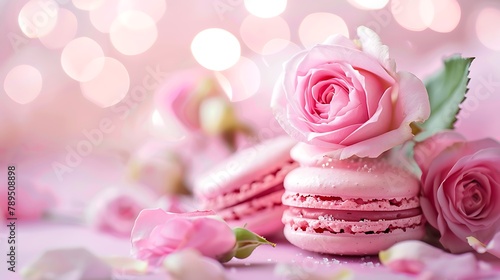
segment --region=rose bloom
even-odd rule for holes
[[[132,248],[132,255],[139,259],[147,261],[153,265],[159,265],[165,257],[172,253],[187,249],[195,249],[204,256],[216,259],[231,251],[236,243],[235,235],[229,226],[212,211],[206,211],[192,212],[179,214],[166,212],[160,209],[144,209],[138,216],[131,234]]]
[[[205,99],[217,96],[222,96],[223,92],[213,76],[210,72],[202,69],[191,69],[175,73],[170,77],[166,81],[157,91],[155,95],[155,102],[159,111],[165,119],[169,119],[173,117],[180,122],[187,131],[193,132],[201,130],[200,115],[200,107]]]
[[[87,223],[97,229],[118,235],[127,236],[131,233],[135,220],[141,211],[154,203],[154,195],[143,188],[141,189],[129,187],[110,187],[98,193],[90,202],[86,209],[86,217]]]
[[[409,72],[396,72],[394,61],[390,59],[387,46],[382,45],[377,34],[365,27],[358,27],[359,40],[352,41],[340,35],[331,36],[324,43],[296,55],[284,64],[285,69],[274,89],[271,106],[278,121],[290,135],[300,141],[314,146],[342,159],[355,155],[359,157],[376,157],[385,151],[404,142],[413,136],[410,124],[414,122],[422,122],[429,117],[430,107],[427,93],[422,81]]]
[[[472,236],[485,243],[489,242],[500,229],[500,175],[499,171],[500,161],[500,143],[490,139],[485,139],[467,142],[459,133],[447,131],[435,135],[416,145],[414,157],[421,170],[422,191],[421,204],[422,210],[429,223],[441,233],[440,243],[454,253],[472,250],[465,238]]]

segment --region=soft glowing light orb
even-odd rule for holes
[[[92,69],[103,65],[102,70],[96,77],[91,80],[85,82],[81,82],[80,85],[81,91],[85,98],[99,106],[105,108],[116,104],[122,100],[126,96],[129,89],[130,83],[129,75],[127,70],[121,62],[113,58],[107,57],[103,57],[92,60],[87,67],[87,69]]]
[[[287,0],[244,0],[245,7],[249,13],[255,16],[262,18],[269,18],[277,16],[284,12],[286,8],[287,4]]]
[[[119,15],[112,24],[110,31],[110,36],[111,42],[116,49],[123,54],[128,55],[136,55],[146,51],[155,43],[158,34],[156,25],[152,18],[143,12],[135,11],[126,11]]]
[[[39,38],[40,42],[46,47],[50,49],[58,49],[62,48],[68,44],[75,36],[77,31],[78,25],[77,19],[75,15],[70,11],[66,9],[61,8],[59,11],[57,23],[53,30],[48,34]]]
[[[61,55],[61,65],[64,71],[68,76],[77,81],[84,82],[91,80],[97,76],[102,69],[103,65],[93,64],[92,71],[86,69],[88,64],[98,58],[102,58],[104,55],[102,48],[97,42],[87,37],[79,37],[68,43],[64,48]]]
[[[104,2],[104,0],[72,0],[73,5],[77,8],[81,10],[90,11],[99,8]]]
[[[59,5],[53,0],[47,0],[43,1],[35,0],[29,0],[21,9],[18,18],[18,23],[21,30],[27,37],[32,38],[36,38],[44,36],[50,33],[54,28],[56,24],[58,19]]]
[[[40,72],[34,67],[30,65],[18,65],[10,70],[6,76],[4,82],[4,89],[7,95],[14,101],[20,104],[26,104],[32,101],[40,94],[42,87],[42,76]]]
[[[250,59],[242,56],[236,65],[222,72],[216,72],[216,77],[229,98],[233,102],[238,102],[249,98],[258,92],[261,82],[261,75],[258,66]]]
[[[428,25],[429,28],[437,32],[445,33],[453,31],[459,23],[461,16],[461,10],[460,6],[458,2],[454,0],[423,0],[424,2],[428,1],[433,6],[434,14],[430,22],[428,20],[424,20]],[[425,12],[421,10],[421,12]],[[424,17],[424,15],[421,16]]]
[[[494,8],[486,7],[481,10],[476,20],[475,29],[478,38],[481,43],[488,48],[496,51],[500,51],[500,29],[496,25],[492,25],[492,23],[499,22],[500,14],[500,10]]]
[[[326,39],[333,34],[340,34],[345,36],[349,39],[349,34],[347,26],[345,22],[342,18],[337,15],[329,13],[313,13],[305,17],[302,21],[299,28],[299,34],[300,40],[305,47],[309,48],[317,44],[322,43]]]
[[[161,19],[164,14],[166,10],[166,0],[146,0],[148,1],[140,0],[121,0],[119,7],[119,12],[132,11],[137,11],[142,12],[146,14],[152,18],[156,23]]]
[[[211,28],[202,31],[196,35],[191,44],[191,51],[194,57],[199,64],[208,69],[216,71],[221,71],[229,68],[236,64],[240,58],[241,50],[240,43],[234,35],[223,29],[215,28]]]
[[[97,30],[103,33],[109,33],[112,24],[119,14],[119,10],[120,0],[106,0],[99,6],[89,11],[89,17],[92,24]]]
[[[280,17],[278,17],[267,19],[258,18],[252,15],[250,15],[245,18],[240,27],[240,32],[243,42],[253,51],[260,54],[264,54],[264,48],[271,40],[280,39],[282,40],[275,42],[272,50],[270,46],[265,50],[269,53],[270,51],[277,52],[283,49],[288,43],[290,39],[290,30],[287,22]]]
[[[434,15],[434,11],[433,6],[421,0],[400,0],[396,1],[391,1],[391,11],[396,21],[403,27],[409,30],[414,31],[420,31],[424,30],[428,27],[428,23],[433,21]]]
[[[360,9],[371,10],[376,10],[384,8],[387,4],[388,4],[389,0],[348,0],[349,3],[355,7]]]

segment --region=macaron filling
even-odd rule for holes
[[[414,228],[420,226],[422,223],[422,215],[390,220],[380,219],[373,217],[356,221],[348,221],[331,216],[319,216],[313,219],[296,216],[288,210],[285,210],[282,221],[286,225],[295,231],[299,231],[311,233],[317,233],[321,234],[327,232],[334,234],[367,234],[390,233],[398,230],[405,231],[410,228]]]
[[[299,165],[295,162],[291,160],[285,163],[279,168],[254,181],[243,185],[221,195],[220,195],[204,199],[204,209],[221,210],[239,204],[248,202],[252,200],[259,199],[275,192],[280,192],[281,194],[284,190],[283,185],[284,176]]]
[[[309,219],[330,220],[331,221],[336,220],[351,221],[355,222],[356,221],[364,222],[362,221],[381,220],[393,220],[413,217],[423,214],[420,208],[407,209],[398,211],[360,211],[338,210],[328,210],[320,209],[322,210],[314,209],[290,207],[288,212],[291,215],[298,217]]]
[[[417,196],[408,198],[376,199],[365,200],[358,198],[345,198],[334,196],[330,196],[307,194],[303,194],[287,190],[283,196],[283,204],[294,207],[341,210],[348,209],[359,211],[379,211],[382,209],[389,211],[396,211],[404,209],[420,208],[419,198]]]

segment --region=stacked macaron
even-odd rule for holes
[[[202,204],[201,208],[214,210],[231,226],[244,227],[262,235],[266,235],[282,230],[283,226],[281,219],[284,209],[281,199],[284,192],[283,183],[284,177],[293,169],[299,165],[293,161],[290,155],[290,150],[297,142],[287,136],[282,136],[262,142],[254,146],[240,150],[227,159],[212,168],[195,182],[194,193]]]
[[[312,165],[303,154],[296,159],[303,165],[288,174],[284,183],[286,191],[283,197],[283,204],[289,206],[282,218],[285,225],[285,236],[292,244],[307,250],[324,253],[354,255],[375,254],[399,241],[410,239],[419,239],[424,235],[423,218],[419,203],[419,182],[414,176],[403,169],[394,166],[385,159],[355,158],[336,160],[326,157]]]

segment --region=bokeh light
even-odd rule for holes
[[[128,55],[136,55],[147,51],[156,41],[158,34],[156,25],[152,18],[143,12],[135,11],[126,11],[119,15],[112,24],[110,32],[110,38],[111,42],[116,49],[123,54]]]
[[[398,23],[403,27],[409,30],[414,31],[420,31],[424,30],[428,27],[428,23],[432,22],[434,17],[434,12],[433,5],[429,5],[429,3],[421,0],[400,0],[396,1],[391,1],[391,11],[393,16]]]
[[[287,0],[244,0],[245,7],[249,13],[255,16],[262,18],[269,18],[277,16],[284,12],[286,8],[287,4]]]
[[[389,0],[348,0],[349,3],[355,7],[360,9],[371,10],[376,10],[384,8],[387,4],[388,4]]]
[[[104,55],[102,48],[97,42],[87,37],[79,37],[68,43],[63,50],[61,56],[61,66],[66,74],[73,79],[82,82],[86,82],[96,77],[101,71],[104,65],[96,65],[94,62],[93,67],[88,67],[88,64],[98,58],[102,58]]]
[[[101,5],[96,8],[89,11],[89,17],[92,24],[97,30],[103,33],[109,33],[112,24],[119,14],[119,10],[120,0],[105,0]]]
[[[196,35],[191,44],[191,51],[194,57],[199,64],[208,69],[216,71],[221,71],[229,68],[236,64],[240,58],[241,50],[240,43],[234,35],[224,29],[216,28],[210,28],[202,31]]]
[[[486,7],[481,10],[478,15],[475,25],[475,30],[478,38],[481,43],[488,48],[496,51],[500,51],[500,30],[497,25],[492,25],[492,23],[498,23],[500,18],[500,10],[490,7]]]
[[[268,54],[277,52],[286,47],[290,39],[290,30],[287,22],[282,17],[276,17],[268,19],[264,19],[249,15],[244,20],[241,25],[240,30],[241,37],[244,43],[253,51],[260,54]],[[267,45],[271,41],[275,42],[271,45]]]
[[[137,11],[142,12],[146,14],[152,18],[154,22],[158,22],[164,14],[166,10],[166,0],[149,0],[145,1],[141,0],[121,0],[119,6],[119,12],[130,11]]]
[[[53,0],[40,1],[36,0],[30,0],[22,7],[19,13],[18,19],[18,23],[21,30],[27,37],[32,38],[37,38],[46,35],[52,31],[55,26],[57,22],[59,9],[59,5]]]
[[[96,9],[102,5],[105,1],[106,0],[72,0],[73,5],[77,8],[81,10],[90,11]]]
[[[329,13],[313,13],[305,17],[302,21],[299,28],[299,34],[300,40],[305,47],[309,48],[317,44],[322,43],[326,39],[333,34],[340,34],[349,37],[349,32],[347,26],[345,22],[342,18],[337,15]]]
[[[258,66],[250,59],[245,57],[241,57],[237,64],[229,69],[222,72],[217,72],[216,77],[229,98],[233,102],[242,101],[251,97],[258,91],[261,81],[261,75]]]
[[[461,10],[460,6],[458,2],[454,0],[422,0],[429,3],[424,6],[428,7],[432,5],[433,13],[432,17],[425,16],[428,14],[428,9],[425,8],[421,9],[422,17],[429,28],[437,32],[445,33],[453,31],[456,28],[460,21],[461,15]]]
[[[30,65],[26,65],[22,64],[24,65],[19,65],[11,69],[6,76],[4,82],[4,89],[7,95],[14,101],[20,104],[26,104],[32,101],[40,94],[42,87],[42,76],[40,72],[34,67]]]
[[[107,57],[93,59],[86,68],[92,72],[96,67],[100,67],[102,64],[102,71],[94,78],[92,80],[80,83],[81,90],[84,97],[99,106],[105,108],[116,104],[122,100],[126,96],[130,86],[130,80],[128,72],[124,65],[119,61],[113,58]]]
[[[62,48],[68,44],[75,36],[77,31],[78,25],[77,19],[75,15],[70,11],[66,9],[61,8],[59,11],[57,23],[52,31],[48,34],[39,38],[39,39],[44,46],[50,49],[58,49]]]

